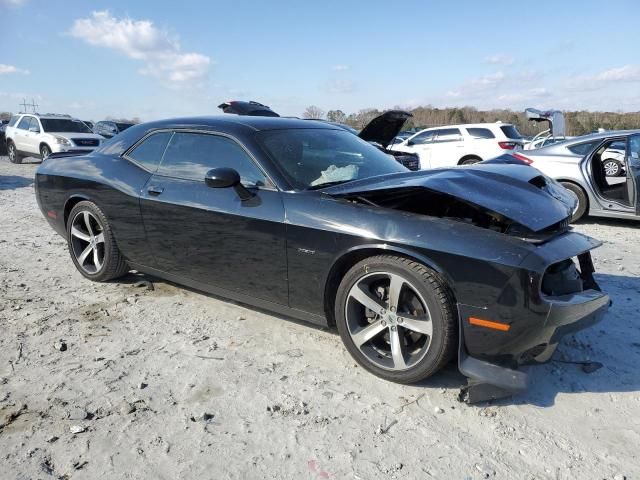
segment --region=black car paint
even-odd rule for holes
[[[323,325],[331,325],[335,288],[346,268],[362,258],[383,252],[411,257],[439,272],[450,285],[459,309],[461,350],[465,359],[470,356],[492,362],[490,366],[521,363],[530,349],[556,339],[556,329],[545,325],[554,303],[539,292],[545,270],[555,262],[587,253],[600,242],[567,230],[542,244],[534,244],[521,239],[459,221],[416,214],[349,201],[344,195],[369,189],[421,185],[430,178],[429,174],[398,174],[361,180],[317,191],[294,191],[278,168],[255,140],[256,131],[283,128],[335,128],[324,123],[278,118],[225,116],[162,121],[134,126],[86,156],[51,157],[39,167],[36,176],[37,202],[55,231],[65,236],[65,222],[74,203],[83,198],[97,203],[111,223],[118,246],[133,267],[191,287]],[[122,155],[148,133],[161,129],[186,129],[225,134],[239,141],[259,164],[276,187],[254,188],[254,197],[243,203],[232,189],[211,189],[202,182],[186,182],[153,174]],[[501,171],[492,177],[510,175],[513,183],[528,191],[521,196],[504,198],[525,203],[517,207],[520,216],[539,209],[526,198],[541,199],[526,186],[528,175],[522,174],[520,166],[500,165]],[[473,315],[510,324],[509,332],[500,332],[470,325],[466,320]],[[565,205],[558,201],[556,207],[536,214],[535,228],[554,223]],[[466,167],[459,167],[431,175],[431,179],[441,175],[441,185],[454,185]],[[490,171],[477,175],[481,168],[471,169],[480,184],[493,176]],[[599,318],[605,310],[594,307],[582,317]],[[149,185],[163,188],[161,196],[148,192]],[[499,209],[500,197],[495,195],[493,208]],[[461,370],[471,372],[472,368],[461,364]]]

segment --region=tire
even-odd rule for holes
[[[603,169],[607,177],[617,177],[622,175],[623,168],[622,163],[617,160],[613,159],[607,159],[603,161]]]
[[[381,255],[365,259],[353,266],[344,276],[339,286],[336,300],[335,315],[338,330],[347,350],[362,367],[377,376],[396,383],[411,384],[430,377],[450,361],[456,353],[458,335],[455,303],[450,290],[440,275],[422,264],[403,257],[387,255]],[[392,281],[401,286],[397,295],[389,295]],[[371,308],[367,308],[361,301],[370,304]],[[362,298],[361,291],[369,294]],[[393,309],[394,302],[398,308]]]
[[[578,201],[577,206],[572,215],[571,220],[571,224],[577,221],[584,216],[587,210],[588,206],[588,200],[586,194],[582,188],[575,184],[568,182],[560,182],[562,186],[563,186],[569,190],[577,197]]]
[[[475,164],[481,161],[482,161],[482,159],[478,157],[470,157],[472,158],[467,158],[463,160],[458,164],[461,165],[470,165]]]
[[[22,162],[22,157],[18,153],[14,143],[12,141],[8,141],[7,144],[8,156],[11,163],[17,164],[21,164]]]
[[[104,214],[94,203],[87,201],[80,201],[70,212],[67,225],[67,238],[69,251],[73,262],[80,273],[88,279],[99,282],[105,282],[125,275],[129,269],[125,259],[118,248],[111,228]]]
[[[44,144],[40,146],[40,151],[41,159],[44,160],[52,153],[50,148],[48,145]]]

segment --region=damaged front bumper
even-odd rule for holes
[[[609,296],[601,291],[593,276],[593,266],[589,250],[597,245],[590,239],[574,232],[540,249],[533,263],[529,262],[527,266],[534,265],[535,271],[521,271],[514,282],[528,285],[519,301],[508,295],[501,296],[493,307],[484,309],[462,304],[458,305],[460,324],[459,369],[469,380],[468,385],[462,389],[460,399],[468,403],[475,403],[508,396],[526,390],[528,386],[527,374],[517,368],[521,365],[543,363],[550,360],[560,341],[565,335],[588,327],[600,321],[606,313],[611,303]],[[545,274],[562,261],[562,250],[571,258],[576,256],[580,270],[574,269],[579,277],[581,287],[579,291],[561,293],[544,291]],[[510,326],[508,332],[493,332],[469,325],[468,319],[479,316],[489,311]],[[522,308],[506,317],[500,317],[500,312],[505,312],[506,302],[522,303]],[[558,248],[569,245],[573,247],[568,249]]]

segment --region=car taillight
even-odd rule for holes
[[[504,149],[513,150],[517,145],[517,143],[515,142],[498,142],[500,148]]]
[[[521,161],[527,164],[527,165],[531,165],[533,162],[532,158],[531,160],[530,158],[518,153],[512,153],[511,155]]]

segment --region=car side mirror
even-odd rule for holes
[[[232,186],[242,201],[247,200],[253,197],[252,193],[244,187],[240,181],[240,175],[235,169],[229,168],[221,168],[210,169],[205,176],[205,181],[206,185],[212,188],[227,188]]]
[[[416,144],[411,140],[407,140],[407,146],[412,146]]]

